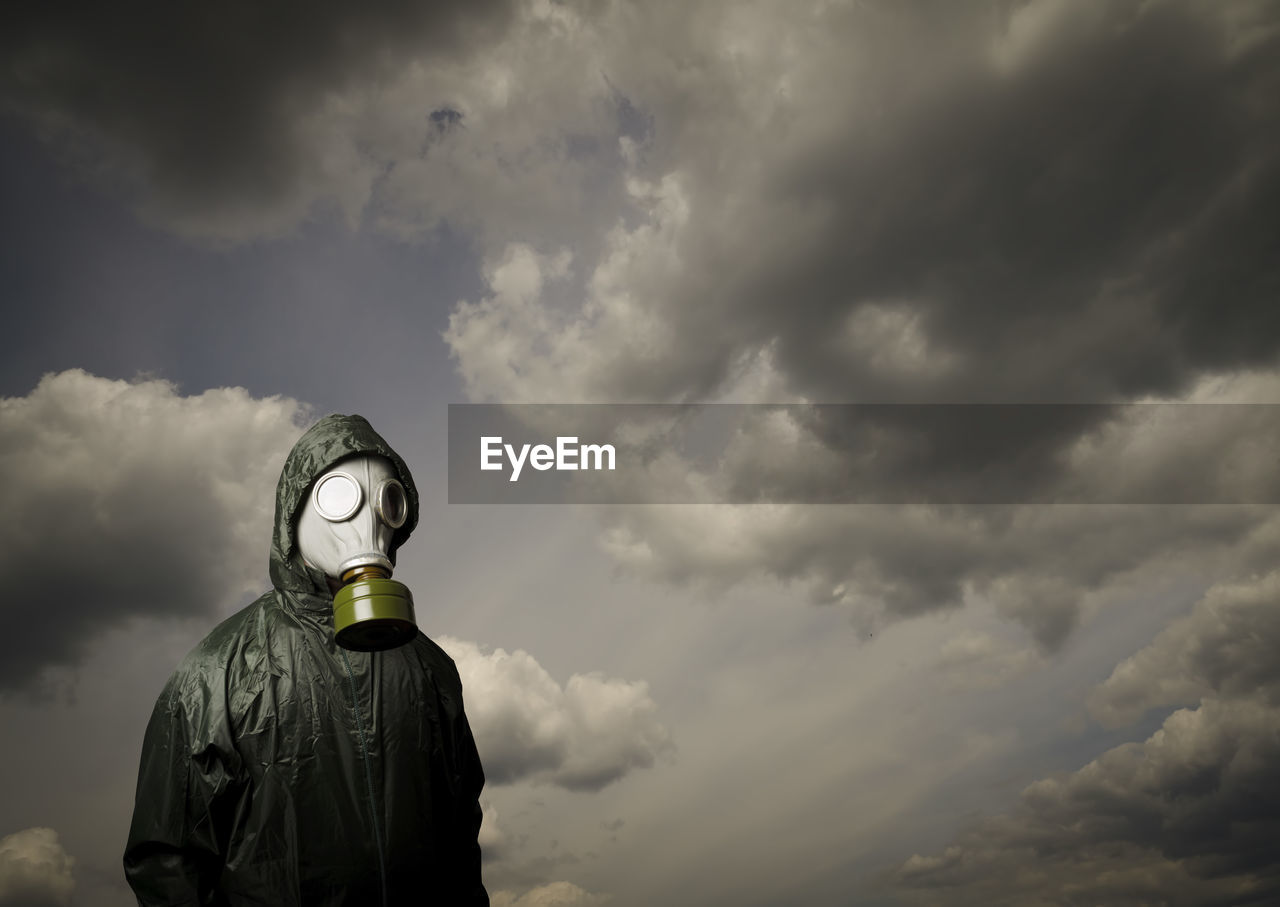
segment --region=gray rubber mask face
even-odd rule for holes
[[[335,638],[340,646],[359,651],[374,651],[396,647],[416,636],[412,597],[405,585],[391,579],[392,565],[387,553],[396,529],[403,525],[408,515],[408,498],[389,460],[376,456],[361,456],[342,461],[316,480],[299,516],[297,544],[305,563],[343,584],[334,597]]]

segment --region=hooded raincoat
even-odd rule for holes
[[[374,653],[346,651],[334,643],[332,597],[324,574],[305,565],[295,545],[298,515],[314,480],[341,460],[359,454],[382,455],[392,461],[409,498],[409,515],[390,545],[390,559],[418,522],[418,496],[407,466],[362,417],[325,417],[304,434],[288,456],[278,486],[269,571],[274,589],[214,629],[181,663],[159,697],[145,735],[133,818],[124,859],[125,873],[141,905],[361,905],[487,905],[477,840],[483,772],[465,713],[459,676],[450,657],[422,633],[400,648]]]

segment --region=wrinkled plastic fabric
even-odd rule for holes
[[[288,457],[278,486],[270,574],[274,588],[212,631],[180,664],[158,699],[145,735],[133,818],[124,859],[125,873],[141,905],[362,905],[487,905],[477,840],[483,772],[463,707],[461,682],[451,658],[424,635],[394,650],[367,653],[343,651],[333,641],[332,596],[323,574],[305,566],[294,545],[297,517],[313,480],[343,458],[368,452],[390,458],[408,495],[409,515],[392,542],[390,558],[418,522],[418,494],[405,463],[360,416],[328,416],[306,432]]]

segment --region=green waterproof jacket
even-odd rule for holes
[[[483,771],[463,708],[462,687],[455,665],[444,651],[422,633],[400,648],[370,654],[343,650],[333,640],[332,596],[324,574],[305,565],[295,546],[297,520],[313,481],[343,458],[361,454],[385,455],[396,467],[410,503],[408,518],[392,540],[390,559],[417,523],[418,495],[405,463],[361,416],[334,416],[324,418],[305,433],[288,456],[278,486],[269,571],[274,589],[214,629],[181,663],[159,697],[145,735],[133,818],[124,859],[125,873],[141,905],[479,905],[487,905],[477,841]]]

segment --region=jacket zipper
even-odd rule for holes
[[[387,907],[387,881],[385,857],[381,832],[379,822],[369,754],[364,733],[359,700],[353,672],[345,650],[339,649],[347,673],[356,720],[358,736],[364,768],[375,840],[379,863],[382,903],[382,907]]]

